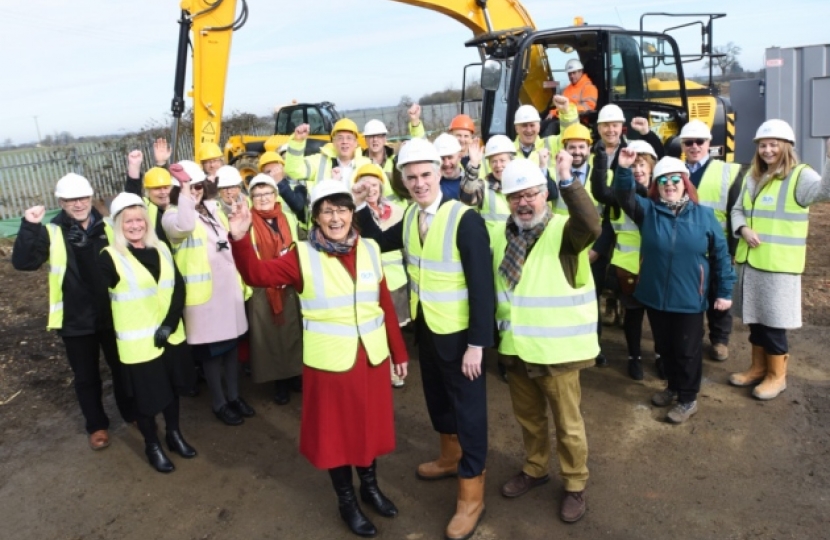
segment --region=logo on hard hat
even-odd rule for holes
[[[528,178],[525,176],[521,176],[517,178],[515,182],[518,185],[520,185],[528,181]]]

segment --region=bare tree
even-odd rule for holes
[[[741,52],[742,48],[732,42],[728,42],[725,46],[717,46],[713,48],[713,53],[714,57],[709,59],[710,64],[720,69],[722,73],[721,74],[724,78],[728,72],[729,73],[733,71],[732,66],[739,65],[738,56]]]

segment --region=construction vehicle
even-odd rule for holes
[[[731,112],[726,101],[713,99],[712,85],[692,87],[684,80],[683,63],[690,58],[680,54],[676,41],[669,33],[643,31],[632,31],[608,25],[585,25],[578,17],[573,26],[538,31],[527,10],[516,0],[391,0],[439,12],[463,24],[475,34],[465,45],[479,50],[481,63],[466,66],[465,70],[481,67],[480,83],[483,89],[481,131],[485,139],[494,134],[516,135],[512,120],[516,109],[523,104],[531,104],[544,115],[550,107],[561,80],[567,81],[563,68],[569,59],[578,58],[599,90],[598,109],[607,103],[616,103],[625,111],[626,117],[644,116],[651,119],[653,130],[679,155],[679,145],[673,141],[682,126],[693,117],[703,120],[713,131],[712,152],[731,160],[732,148],[725,126]],[[193,99],[195,151],[205,142],[219,143],[221,119],[232,32],[242,27],[248,16],[247,0],[181,0],[181,13],[178,58],[172,108],[174,149],[178,136],[178,122],[184,107],[184,85],[189,37],[193,36],[193,85],[190,95]],[[245,135],[227,151],[228,160],[246,166],[258,142]],[[707,15],[709,23],[703,24],[701,56],[712,56],[711,22],[723,14]],[[582,120],[588,125],[595,126],[597,111],[588,111]]]

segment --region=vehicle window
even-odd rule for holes
[[[325,123],[319,109],[315,107],[307,107],[308,122],[310,129],[310,135],[327,135],[328,133],[325,127]]]
[[[673,103],[680,98],[678,78],[678,71],[673,49],[667,41],[659,37],[647,36],[613,35],[612,40],[611,71],[610,75],[613,91],[613,101],[627,100],[667,102]]]
[[[568,61],[572,59],[580,60],[579,55],[573,48],[568,45],[560,44],[553,44],[547,43],[545,49],[545,54],[547,62],[550,67],[552,80],[547,86],[555,86],[555,94],[561,94],[565,87],[569,86],[569,80],[565,68]]]

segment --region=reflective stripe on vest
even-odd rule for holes
[[[554,215],[525,261],[520,280],[513,291],[509,290],[504,279],[498,272],[507,246],[504,224],[499,226],[493,245],[493,266],[495,275],[497,300],[496,319],[500,335],[499,352],[508,355],[517,355],[523,360],[530,363],[551,365],[594,358],[599,352],[597,329],[597,300],[586,249],[580,254],[575,278],[576,288],[568,283],[559,258],[563,232],[567,219]]]
[[[194,306],[203,304],[209,301],[212,296],[212,274],[209,262],[206,243],[208,239],[207,232],[197,216],[197,222],[192,233],[182,242],[174,247],[174,255],[176,263],[181,273],[186,286],[186,306]]]
[[[49,271],[48,281],[49,289],[49,313],[47,325],[47,329],[53,330],[62,328],[63,318],[63,304],[62,285],[66,274],[68,262],[67,252],[61,228],[57,224],[50,223],[46,225],[50,242]]]
[[[622,210],[618,208],[619,216],[615,219],[610,220],[616,236],[616,241],[614,250],[612,255],[611,264],[624,269],[633,274],[639,274],[640,268],[640,252],[641,238],[639,230],[636,224]]]
[[[410,305],[410,315],[415,321],[419,301],[422,308],[426,323],[433,332],[439,334],[455,333],[467,328],[469,323],[469,311],[467,285],[456,243],[459,223],[463,214],[472,209],[457,201],[448,201],[440,206],[430,226],[424,245],[420,243],[417,217],[419,210],[416,204],[409,207],[404,217],[403,240],[411,286]]]
[[[383,311],[379,303],[380,282],[383,278],[380,259],[380,250],[371,240],[360,238],[356,247],[356,271],[354,280],[336,257],[320,253],[305,242],[297,243],[297,253],[303,280],[303,290],[300,294],[303,322],[303,352],[304,362],[307,366],[325,371],[342,372],[352,368],[357,356],[359,342],[363,343],[371,365],[380,365],[389,355]]]
[[[175,283],[175,266],[171,255],[165,244],[159,243],[157,250],[159,254],[159,278],[158,283],[149,271],[128,251],[124,254],[112,247],[104,248],[110,255],[120,279],[114,288],[110,288],[113,320],[120,361],[125,364],[133,364],[147,362],[159,357],[164,352],[163,348],[154,346],[154,335],[169,311]],[[185,340],[183,325],[180,320],[176,330],[169,338],[169,344],[179,344]]]
[[[738,173],[739,166],[731,164],[718,160],[710,160],[697,189],[700,205],[712,208],[718,221],[726,233],[728,192]]]
[[[501,192],[497,192],[490,187],[485,187],[480,214],[484,220],[489,234],[492,231],[496,223],[502,222],[506,222],[511,213],[506,198]]]
[[[748,227],[757,233],[761,241],[759,247],[749,248],[745,240],[740,237],[736,253],[736,262],[746,263],[754,268],[770,272],[801,274],[804,270],[806,259],[806,247],[808,232],[809,208],[800,206],[795,199],[795,192],[798,178],[806,165],[798,165],[785,180],[770,180],[753,199],[749,192],[746,179],[741,194]]]

